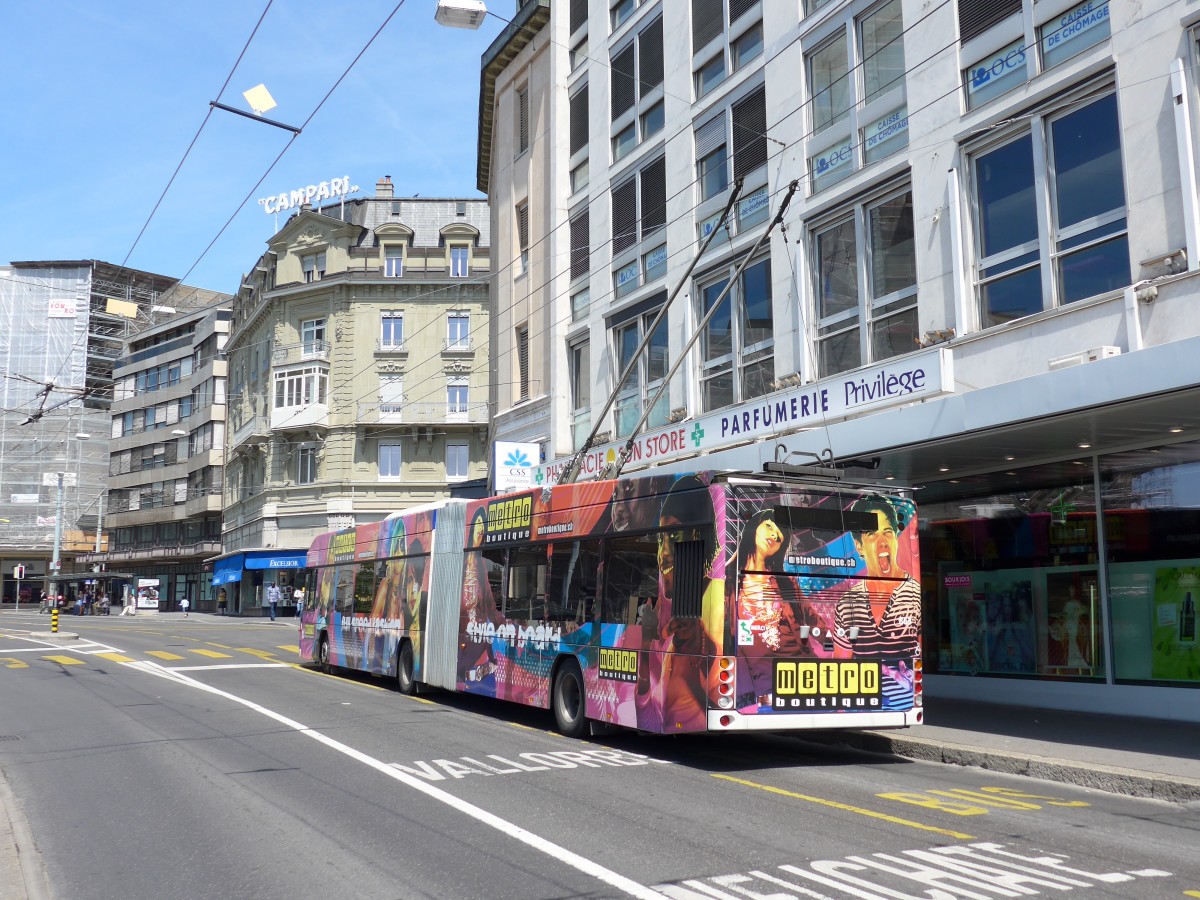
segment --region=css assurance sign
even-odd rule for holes
[[[503,442],[499,441],[494,443],[494,491],[499,493],[530,488],[533,484],[533,469],[540,461],[540,446],[536,443],[514,442]]]

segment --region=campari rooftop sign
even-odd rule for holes
[[[305,203],[316,205],[324,201],[358,192],[360,188],[352,183],[349,176],[322,182],[264,198],[259,198],[257,202],[262,205],[266,214],[273,214],[284,210],[297,209]]]
[[[709,453],[782,436],[791,431],[810,428],[888,406],[904,404],[952,392],[954,388],[951,353],[943,348],[886,363],[775,393],[682,423],[640,435],[632,446],[628,466],[659,464],[704,452]],[[593,448],[581,462],[580,478],[595,478],[606,464],[615,460],[624,440]],[[566,458],[535,467],[533,474],[535,485],[554,484],[570,461]]]

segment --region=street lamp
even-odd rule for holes
[[[475,30],[481,26],[487,14],[486,6],[483,0],[438,0],[435,16],[435,20],[443,26]]]
[[[51,568],[50,594],[57,604],[61,560],[63,502],[64,498],[63,491],[64,486],[76,487],[78,482],[77,473],[59,471],[43,473],[43,485],[56,486],[56,506],[54,540]],[[74,435],[77,440],[85,441],[91,438],[89,433],[79,432]],[[64,462],[67,461],[64,454]]]

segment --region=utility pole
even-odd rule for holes
[[[63,488],[65,473],[60,471],[49,476],[56,479],[57,492],[53,555],[51,563],[51,572],[50,593],[57,608],[58,585],[61,563],[62,520],[63,514]]]

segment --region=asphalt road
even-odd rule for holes
[[[1107,898],[1200,898],[1200,807],[1116,795],[992,772],[856,754],[784,736],[650,738],[623,734],[572,742],[552,732],[549,713],[442,693],[407,699],[378,678],[324,675],[295,665],[295,626],[193,615],[60,620],[82,639],[55,644],[23,632],[47,630],[47,618],[21,615],[0,622],[0,769],[22,807],[54,898],[262,898],[312,896],[478,898],[650,897],[703,898],[982,898],[1024,896]]]

